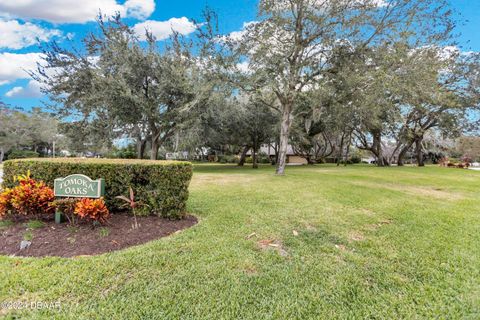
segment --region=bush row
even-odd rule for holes
[[[14,187],[14,177],[30,171],[33,178],[39,181],[44,181],[48,186],[53,187],[54,179],[77,173],[86,175],[93,179],[105,178],[105,200],[108,207],[114,210],[119,210],[122,206],[122,202],[114,197],[128,194],[130,186],[134,191],[136,198],[142,205],[138,210],[140,214],[146,215],[152,213],[172,219],[181,218],[185,213],[188,196],[188,186],[192,176],[192,165],[188,162],[111,159],[28,159],[5,161],[4,166],[4,187]]]
[[[41,155],[37,152],[28,150],[13,150],[8,154],[7,159],[11,160],[14,159],[32,158],[36,158],[40,156]]]
[[[221,155],[217,156],[218,162],[223,163],[238,163],[240,159],[240,157],[235,155]],[[259,153],[257,157],[257,162],[266,164],[271,163],[271,160],[269,156],[263,153]],[[245,163],[251,163],[253,162],[253,158],[251,156],[247,156],[245,159]]]

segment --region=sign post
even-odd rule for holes
[[[93,180],[87,176],[80,174],[73,174],[63,178],[58,178],[54,180],[54,194],[56,197],[81,198],[99,198],[105,195],[105,180],[102,178],[95,180]],[[59,211],[55,211],[55,222],[60,223],[62,219],[62,213]]]

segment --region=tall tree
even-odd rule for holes
[[[259,5],[259,21],[248,25],[239,40],[237,34],[226,41],[228,49],[216,50],[222,54],[233,52],[230,58],[219,61],[246,64],[253,75],[249,84],[242,86],[254,90],[260,88],[269,91],[277,97],[276,102],[271,106],[278,109],[281,114],[279,157],[276,173],[282,175],[285,169],[288,141],[298,96],[304,91],[322,84],[331,70],[331,63],[336,47],[348,45],[352,50],[342,52],[352,58],[369,47],[388,42],[396,41],[398,37],[408,35],[409,41],[418,45],[441,41],[447,39],[452,26],[449,11],[444,0],[387,0],[383,1],[373,0],[262,0]],[[217,48],[219,42],[217,38],[211,48]]]
[[[178,125],[184,118],[193,115],[189,111],[193,105],[209,98],[205,88],[199,89],[200,75],[193,59],[190,58],[189,46],[184,44],[176,33],[161,51],[157,46],[157,41],[150,33],[146,32],[146,41],[142,42],[130,27],[124,24],[118,15],[106,20],[101,16],[98,17],[99,32],[90,34],[84,41],[86,47],[81,50],[72,50],[60,48],[55,42],[44,49],[45,61],[33,76],[44,84],[45,91],[56,105],[55,107],[62,116],[71,117],[91,125],[98,123],[109,135],[108,139],[121,138],[130,138],[136,141],[138,158],[142,158],[148,141],[151,147],[151,159],[156,159],[159,147],[173,135]]]

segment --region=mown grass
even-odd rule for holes
[[[289,167],[285,177],[273,176],[273,167],[263,166],[258,170],[219,165],[197,165],[194,170],[188,210],[200,218],[199,225],[175,235],[115,253],[92,257],[35,259],[31,258],[0,257],[0,301],[61,302],[61,309],[0,310],[6,317],[19,315],[23,318],[114,319],[310,319],[412,319],[416,318],[467,319],[480,319],[480,172],[432,167],[379,168],[364,166],[337,167],[331,166]]]

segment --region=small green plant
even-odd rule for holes
[[[0,230],[6,228],[7,228],[12,225],[13,225],[13,222],[10,220],[0,220]]]
[[[107,237],[109,235],[110,231],[108,228],[103,227],[99,229],[99,233],[101,237]]]
[[[78,201],[78,199],[72,198],[65,198],[63,199],[59,199],[54,201],[54,205],[56,209],[62,213],[64,217],[68,220],[69,224],[74,225],[76,224],[76,219],[75,208],[76,204]]]
[[[134,225],[131,227],[136,230],[139,226],[138,221],[137,223],[136,213],[135,209],[139,207],[141,203],[137,201],[135,201],[135,195],[133,190],[130,186],[129,189],[129,197],[121,196],[117,196],[116,198],[124,201],[124,203],[123,207],[128,208],[130,208],[133,214],[134,218]]]
[[[73,225],[69,225],[67,228],[67,229],[69,232],[69,233],[73,234],[77,232],[78,232],[78,227]]]
[[[29,230],[27,230],[23,235],[23,240],[27,241],[31,241],[33,238],[33,233]]]
[[[26,223],[27,228],[32,229],[38,229],[43,227],[44,225],[45,224],[41,221],[37,220],[31,220]]]

